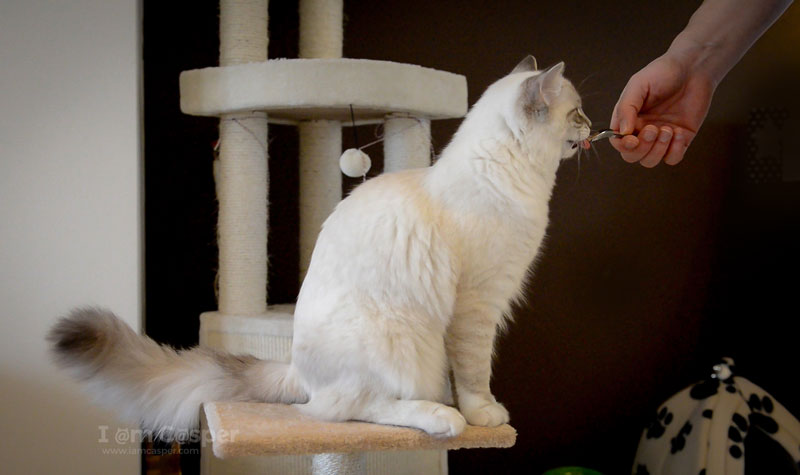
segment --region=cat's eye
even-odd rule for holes
[[[580,106],[573,109],[568,115],[568,117],[574,125],[579,126],[587,125],[588,126],[592,123],[585,114]]]

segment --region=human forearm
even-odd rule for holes
[[[780,16],[792,2],[792,0],[706,0],[696,11],[685,28],[675,39],[666,53],[680,60],[694,74],[704,74],[716,86],[752,45]]]
[[[611,138],[610,142],[627,162],[637,162],[646,167],[653,167],[662,161],[673,166],[682,160],[687,148],[698,132],[706,116],[716,87],[750,47],[791,4],[793,0],[705,0],[691,18],[684,30],[675,38],[667,52],[650,63],[629,79],[614,109],[610,124],[611,128],[626,135],[622,138]]]

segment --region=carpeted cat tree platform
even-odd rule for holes
[[[203,413],[207,426],[212,433],[221,435],[213,444],[213,454],[221,459],[240,456],[293,454],[297,455],[334,452],[345,450],[349,453],[360,452],[408,450],[440,450],[470,448],[509,447],[515,443],[516,431],[508,425],[492,428],[468,426],[460,436],[449,438],[434,438],[417,429],[390,426],[360,422],[338,423],[319,421],[303,414],[291,405],[235,402],[214,402],[205,405]]]
[[[463,76],[413,65],[381,61],[342,58],[342,0],[300,0],[300,59],[267,60],[268,30],[268,0],[220,0],[220,66],[182,72],[180,79],[181,107],[186,114],[220,117],[219,156],[214,169],[219,208],[218,235],[219,257],[219,310],[201,315],[200,345],[240,354],[248,353],[266,359],[289,361],[291,347],[293,305],[267,306],[268,123],[295,124],[300,132],[300,271],[304,277],[320,226],[341,198],[341,125],[383,123],[385,172],[430,165],[430,120],[461,117],[467,112],[466,80]],[[439,440],[413,429],[354,422],[330,423],[314,420],[285,405],[217,402],[206,404],[200,417],[213,439],[211,450],[203,449],[201,465],[204,473],[408,473],[447,474],[446,449],[510,446],[514,444],[517,433],[508,425],[495,428],[468,427],[460,437]]]

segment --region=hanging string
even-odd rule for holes
[[[358,143],[359,143],[358,139],[357,130],[355,122],[354,115],[353,105],[351,104],[349,105],[351,120],[352,128],[354,139],[354,144],[357,149],[358,147]]]
[[[377,125],[375,131],[376,139],[362,146],[358,146],[359,141],[358,138],[353,106],[349,105],[354,142],[356,146],[354,148],[361,151],[382,142],[387,138],[382,131],[382,124]],[[240,121],[245,120],[252,119],[252,117],[228,117],[220,120],[232,121],[248,133],[261,146],[266,154],[268,151],[268,144],[259,139],[257,135],[251,129]],[[417,117],[408,117],[417,121],[417,125],[413,125],[396,132],[391,136],[400,135],[411,130],[422,123]],[[215,157],[218,155],[221,144],[219,139],[213,145]],[[434,159],[434,148],[431,142],[431,158]]]
[[[351,122],[351,126],[353,133],[354,139],[354,143],[355,147],[358,147],[359,139],[358,141],[357,128],[355,123],[353,106],[351,103],[349,106],[350,110]],[[366,181],[366,170],[362,177],[362,183]],[[371,161],[370,164],[371,166]],[[341,164],[340,167],[341,169]]]
[[[384,136],[379,136],[379,138],[360,147],[358,147],[359,151],[384,141],[387,138]],[[412,125],[394,133],[391,136],[400,135],[418,126],[419,125]],[[419,119],[412,117],[408,117],[415,120],[418,124],[422,124]]]
[[[238,118],[232,117],[234,118],[225,119],[232,121],[241,127],[259,143],[266,154],[268,151],[268,145],[260,140],[252,130],[240,122]],[[250,118],[243,118],[244,121]]]
[[[230,117],[226,118],[221,118],[220,121],[232,121],[240,127],[250,135],[261,147],[265,153],[268,153],[268,144],[263,141],[256,135],[254,131],[241,122],[240,120],[254,119],[254,117],[243,117],[239,118],[235,117]],[[213,145],[213,150],[216,158],[217,158],[221,144],[221,140],[218,139]]]
[[[350,105],[351,122],[353,131],[355,145],[358,150],[362,150],[382,142],[387,138],[379,134],[377,131],[382,129],[382,124],[377,124],[375,136],[376,134],[377,139],[359,147],[358,144],[358,140],[357,129],[355,124],[353,107]],[[221,119],[221,120],[232,121],[242,128],[258,142],[266,153],[268,149],[268,145],[258,138],[254,132],[239,120],[244,120],[253,119],[250,117],[243,117],[241,118],[233,117]],[[416,126],[410,126],[397,132],[392,135],[399,135],[412,129]],[[220,142],[218,139],[213,146],[215,152],[218,152],[220,146]],[[415,120],[419,123],[422,123],[416,117],[408,117]]]

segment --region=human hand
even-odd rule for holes
[[[715,86],[713,81],[704,74],[695,71],[678,56],[667,53],[652,62],[630,78],[613,111],[610,128],[627,136],[620,138],[611,138],[610,143],[619,152],[624,160],[631,163],[637,162],[648,168],[656,167],[662,160],[669,165],[675,165],[681,161],[687,148],[697,133],[707,114]]]

